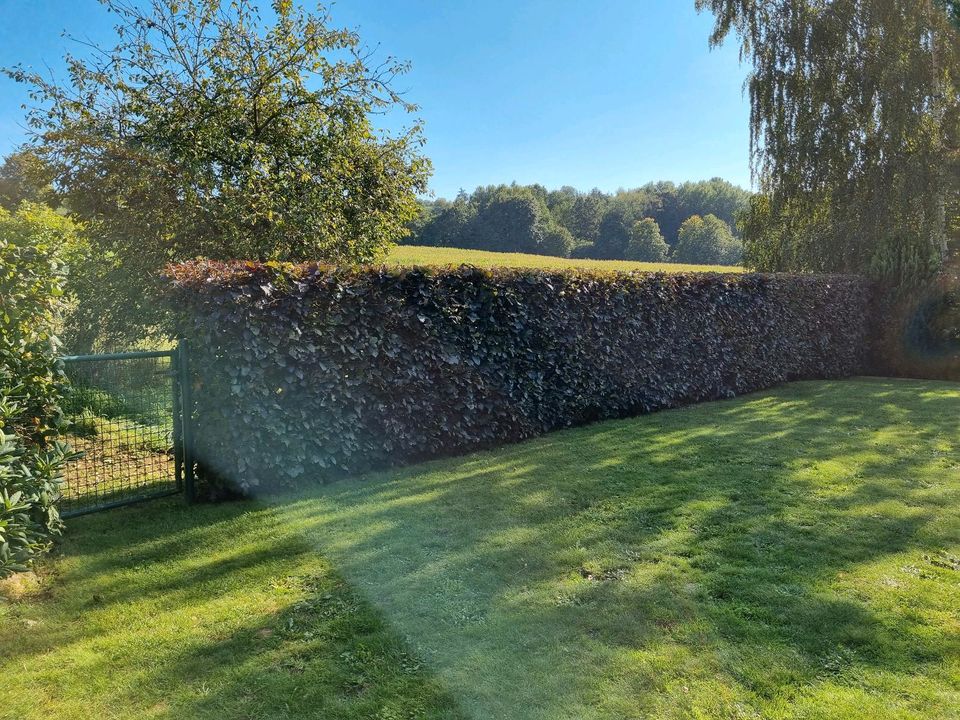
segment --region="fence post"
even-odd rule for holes
[[[195,483],[192,423],[193,410],[192,387],[189,364],[189,347],[186,338],[180,338],[178,344],[178,363],[180,391],[182,434],[182,457],[184,481],[184,489],[187,502],[192,503],[195,499]]]
[[[184,491],[183,425],[182,418],[184,410],[184,405],[182,399],[182,384],[180,370],[181,363],[179,342],[177,348],[170,353],[170,369],[173,417],[173,435],[174,469],[176,488],[180,493]]]

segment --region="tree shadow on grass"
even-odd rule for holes
[[[279,508],[291,521],[309,530],[349,580],[360,587],[440,674],[475,718],[673,717],[783,714],[865,704],[874,717],[938,716],[955,696],[949,671],[960,655],[960,640],[948,620],[960,599],[956,570],[936,557],[960,555],[960,386],[866,379],[853,382],[800,383],[750,397],[568,431],[509,448],[329,486],[318,496],[288,502]]]
[[[1,705],[12,717],[217,718],[401,718],[405,717],[460,718],[452,701],[368,603],[358,598],[321,556],[272,509],[245,502],[185,508],[177,502],[163,501],[71,520],[62,562],[55,563],[46,594],[0,609],[4,621],[0,636],[0,665],[7,680]]]
[[[302,498],[186,509],[169,501],[73,520],[60,576],[45,601],[1,608],[0,663],[11,682],[3,705],[17,717],[296,718],[426,717],[557,718],[843,716],[843,708],[873,717],[950,717],[960,648],[954,620],[960,597],[954,560],[960,555],[960,389],[952,384],[868,381],[799,384],[750,397],[558,433],[529,443],[334,485]],[[340,579],[340,572],[367,597],[363,601]]]

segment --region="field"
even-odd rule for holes
[[[604,271],[635,271],[675,273],[684,272],[743,272],[743,268],[738,266],[722,266],[690,265],[671,263],[650,263],[616,260],[601,260],[571,259],[549,256],[515,253],[503,253],[464,249],[400,245],[393,248],[390,252],[387,263],[402,265],[455,265],[468,264],[486,268],[497,267],[522,267],[548,269],[562,269],[577,268]]]
[[[340,482],[294,497],[184,509],[172,500],[72,520],[62,556],[35,577],[7,583],[0,611],[0,705],[17,718],[461,718],[519,720],[654,718],[960,718],[960,384],[863,379],[795,384],[750,396],[565,431],[510,447]]]

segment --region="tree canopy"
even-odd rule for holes
[[[45,162],[28,148],[8,155],[0,167],[0,207],[12,212],[16,211],[24,201],[48,205],[56,204],[56,200],[51,183],[51,173]]]
[[[193,257],[301,260],[370,261],[402,235],[417,211],[417,194],[424,191],[431,165],[420,153],[423,140],[419,122],[393,135],[377,130],[375,116],[394,109],[415,111],[393,88],[394,79],[407,67],[391,58],[375,63],[354,32],[331,28],[323,6],[311,14],[286,0],[272,2],[274,20],[267,24],[252,0],[150,0],[146,4],[120,0],[100,0],[117,18],[117,43],[113,48],[87,47],[84,57],[67,56],[68,75],[62,83],[18,67],[7,71],[14,79],[29,84],[36,104],[28,116],[35,134],[32,151],[46,163],[64,207],[85,223],[101,265],[94,269],[100,289],[97,298],[85,298],[88,324],[96,318],[115,331],[158,320],[154,300],[142,290],[165,262]]]
[[[754,173],[763,197],[755,198],[744,226],[748,262],[761,269],[862,272],[903,285],[914,284],[938,270],[948,250],[948,231],[958,205],[958,62],[957,3],[932,0],[697,0],[697,8],[712,10],[716,21],[711,41],[716,45],[734,32],[740,39],[742,56],[750,62],[751,135]]]
[[[466,234],[464,247],[484,250],[532,253],[537,252],[543,240],[547,220],[541,203],[528,188],[512,187],[491,187],[478,189],[477,211],[474,221]]]
[[[721,178],[713,178],[705,181],[687,182],[676,185],[671,182],[660,182],[647,184],[642,188],[655,198],[655,205],[651,211],[651,217],[656,220],[669,244],[676,243],[680,227],[686,219],[695,215],[704,215],[711,214],[721,219],[732,228],[736,227],[741,213],[748,207],[751,193]]]
[[[651,218],[644,218],[634,224],[631,230],[629,242],[626,251],[626,259],[631,260],[650,262],[661,262],[667,259],[670,251],[670,247],[665,240],[656,221]]]

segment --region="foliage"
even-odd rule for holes
[[[654,205],[648,213],[656,221],[669,245],[673,246],[677,241],[681,225],[687,219],[696,215],[704,216],[710,214],[714,215],[725,222],[731,228],[735,228],[740,216],[747,207],[752,194],[747,191],[720,178],[713,178],[707,181],[687,182],[676,185],[671,182],[659,182],[646,185],[642,188],[655,198]]]
[[[466,195],[461,193],[452,203],[442,199],[432,203],[424,203],[421,208],[421,214],[415,222],[412,228],[411,236],[417,238],[422,245],[436,247],[451,245],[462,247],[467,241],[467,235],[477,213],[477,207],[470,202]]]
[[[595,189],[586,194],[568,186],[550,192],[539,185],[506,185],[478,187],[471,195],[461,191],[453,202],[441,199],[423,204],[421,214],[410,226],[408,244],[482,249],[509,252],[538,252],[565,257],[604,259],[638,259],[628,256],[635,224],[651,217],[660,227],[667,246],[676,244],[681,223],[691,216],[714,214],[732,228],[751,197],[750,193],[718,178],[707,181],[675,184],[667,182],[654,183],[632,190],[621,190],[611,195]],[[656,261],[663,259],[661,243],[651,240],[653,246],[646,251],[642,259]],[[572,238],[558,243],[555,230],[563,227]],[[547,233],[555,233],[552,240],[546,241]]]
[[[937,278],[907,293],[886,293],[879,297],[874,310],[875,328],[872,333],[875,346],[872,354],[877,358],[876,366],[871,369],[871,373],[888,376],[917,377],[960,381],[960,269],[947,268]]]
[[[861,370],[866,339],[867,286],[862,280],[844,277],[599,274],[557,271],[403,268],[338,269],[314,264],[289,265],[197,261],[169,268],[171,305],[180,311],[180,330],[190,339],[198,382],[198,455],[214,476],[249,489],[259,486],[294,486],[377,465],[408,461],[520,440],[566,426],[742,393],[791,379],[844,376]]]
[[[573,236],[580,241],[586,243],[596,242],[599,234],[599,226],[608,205],[609,197],[600,191],[595,189],[587,193],[580,193],[573,190],[574,195],[568,209],[558,202],[559,198],[555,197],[555,207],[551,207],[551,212],[556,220],[570,231]],[[569,194],[570,190],[562,191]]]
[[[538,250],[541,254],[564,258],[569,256],[574,246],[575,241],[569,230],[562,226],[557,224],[552,224],[546,228],[542,237]]]
[[[25,203],[13,214],[0,207],[0,577],[27,569],[34,558],[51,547],[52,539],[62,531],[56,507],[63,465],[69,454],[58,438],[64,421],[59,406],[64,380],[54,358],[59,340],[53,335],[61,298],[65,270],[59,252],[74,230],[71,222],[45,207]]]
[[[49,169],[40,157],[28,148],[6,156],[0,168],[0,207],[13,212],[25,201],[42,204],[52,205],[56,203],[51,181],[51,174]]]
[[[639,191],[620,192],[610,200],[599,226],[598,236],[594,246],[593,257],[600,259],[618,259],[627,258],[627,253],[632,237],[634,225],[644,217],[652,206],[653,200],[646,192]]]
[[[940,4],[942,4],[952,22],[956,25],[960,26],[960,0],[939,0]]]
[[[511,251],[536,253],[542,244],[546,220],[542,212],[542,207],[528,190],[516,188],[490,188],[489,194],[481,197],[477,204],[476,216],[467,231],[464,247],[492,251]]]
[[[570,258],[574,260],[586,260],[600,263],[613,262],[616,261],[597,260],[594,258],[595,246],[595,242],[590,242],[576,245],[571,252]]]
[[[670,250],[661,233],[656,221],[650,218],[645,218],[635,223],[631,231],[630,238],[626,253],[627,259],[632,260],[651,262],[661,262],[666,260]]]
[[[911,285],[938,271],[947,252],[948,215],[957,206],[960,150],[960,94],[958,88],[960,34],[933,0],[898,2],[887,0],[801,0],[773,3],[757,0],[697,0],[697,8],[713,10],[716,20],[712,41],[715,45],[734,32],[740,37],[742,54],[750,60],[751,130],[755,173],[767,201],[753,209],[760,212],[744,225],[748,255],[763,270],[862,272],[897,285]]]
[[[495,252],[517,252],[567,257],[575,244],[575,239],[568,229],[557,221],[548,208],[546,191],[538,186],[499,185],[479,187],[471,195],[461,192],[453,202],[442,199],[422,205],[420,216],[410,225],[411,235],[418,243],[426,246],[463,248]]]
[[[728,226],[721,220],[710,214],[704,217],[694,216],[686,220],[681,227],[677,242],[673,249],[672,258],[678,262],[693,263],[706,263],[735,264],[741,262],[742,248],[740,243],[731,233]]]
[[[169,261],[196,257],[304,260],[369,261],[378,258],[417,213],[416,193],[424,191],[430,163],[418,153],[423,141],[419,124],[393,135],[377,131],[371,117],[394,109],[415,110],[391,86],[407,66],[390,59],[376,65],[354,32],[329,28],[326,12],[309,13],[286,1],[273,3],[274,22],[265,24],[253,0],[152,0],[144,5],[123,0],[101,0],[118,19],[118,44],[112,48],[94,48],[84,57],[67,57],[69,79],[61,83],[21,68],[7,70],[12,77],[31,86],[37,105],[28,118],[36,133],[35,151],[48,163],[65,205],[88,225],[93,257],[100,259],[89,271],[76,322],[114,336],[137,335],[164,319],[155,297],[156,273]]]

